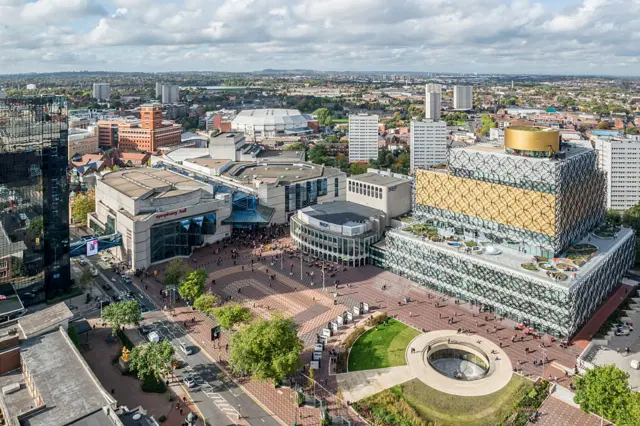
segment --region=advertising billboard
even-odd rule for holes
[[[92,256],[97,254],[98,252],[98,240],[96,239],[91,239],[93,240],[88,240],[86,244],[86,256]]]

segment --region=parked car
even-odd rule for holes
[[[159,342],[163,339],[162,338],[159,333],[155,332],[157,331],[152,331],[147,335],[147,339],[151,342]]]
[[[198,385],[197,384],[195,380],[192,376],[188,376],[184,378],[184,382],[187,386],[189,388],[194,388]]]
[[[143,324],[138,327],[138,331],[143,335],[147,335],[153,331],[151,327]]]
[[[97,277],[99,274],[98,270],[94,267],[91,267],[90,270],[91,274],[93,277]]]
[[[191,346],[185,343],[181,343],[180,347],[183,353],[187,355],[191,355],[193,352],[193,350]]]

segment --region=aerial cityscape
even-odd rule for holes
[[[640,309],[640,53],[635,42],[640,3],[611,0],[585,0],[578,4],[521,1],[435,2],[228,0],[218,2],[129,0],[0,0],[0,173],[0,426],[370,425],[375,426],[640,426]]]

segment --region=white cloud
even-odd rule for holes
[[[574,72],[640,74],[638,35],[640,26],[640,0],[582,0],[581,4],[566,3],[550,6],[530,0],[324,0],[129,0],[0,0],[0,16],[16,17],[0,23],[0,72],[37,71],[42,60],[59,69],[97,69],[158,71],[169,70],[253,70],[265,68],[308,68],[330,70],[366,70],[490,72]]]

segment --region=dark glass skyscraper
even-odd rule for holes
[[[61,294],[71,286],[69,255],[69,191],[67,179],[67,157],[68,121],[66,98],[57,96],[0,99],[0,296],[0,316],[7,315],[18,307],[38,303]]]

